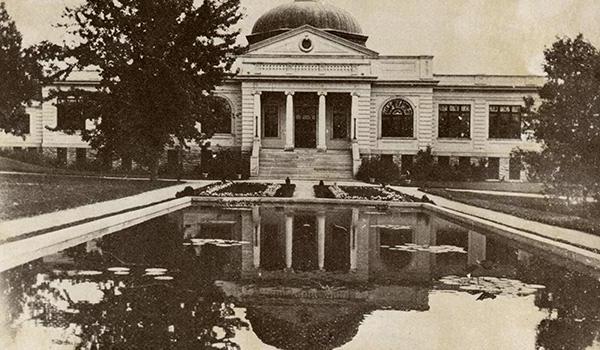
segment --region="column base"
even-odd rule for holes
[[[295,149],[295,147],[293,146],[286,146],[285,148],[284,146],[284,151],[289,152],[293,152]]]
[[[317,147],[317,152],[327,152],[327,148],[325,147]]]

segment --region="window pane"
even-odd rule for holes
[[[490,106],[489,123],[489,137],[492,138],[517,139],[521,138],[521,106]],[[498,112],[493,112],[493,107]]]
[[[207,132],[229,134],[232,132],[232,109],[228,101],[221,97],[211,97],[208,103],[210,117],[211,121],[207,120],[203,125]]]
[[[488,179],[499,179],[499,158],[489,158],[488,161],[487,171],[488,173]]]
[[[414,137],[413,123],[414,113],[412,108],[409,103],[401,99],[397,99],[389,102],[385,105],[382,111],[382,137]]]
[[[470,105],[450,105],[448,109],[450,111],[439,111],[438,137],[443,138],[470,138]]]
[[[74,130],[85,130],[85,105],[82,100],[73,96],[66,96],[58,98],[56,107],[57,109],[57,126],[59,129]]]

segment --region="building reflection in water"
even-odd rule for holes
[[[465,264],[473,265],[486,260],[487,237],[474,231],[469,231],[442,219],[413,210],[405,210],[400,215],[377,211],[373,208],[347,208],[331,209],[300,207],[288,208],[259,206],[245,209],[211,209],[200,207],[189,209],[183,213],[184,241],[196,238],[232,240],[242,242],[241,256],[234,256],[224,265],[233,268],[238,258],[239,272],[244,279],[292,276],[297,276],[307,272],[314,272],[313,277],[324,276],[335,276],[356,281],[377,280],[429,281],[437,275],[454,273],[464,270]],[[432,254],[428,251],[404,251],[394,247],[411,245],[424,247],[435,246],[453,246],[464,249],[465,253]],[[198,256],[207,247],[203,245],[194,247]]]
[[[480,266],[488,257],[488,241],[486,236],[466,229],[439,218],[412,209],[390,212],[367,207],[363,208],[278,207],[261,206],[242,210],[219,210],[204,208],[191,208],[183,214],[184,237],[229,239],[244,242],[238,252],[231,255],[238,263],[237,279],[229,279],[216,282],[226,294],[237,299],[244,306],[253,331],[263,343],[286,349],[329,349],[341,346],[353,339],[366,316],[376,310],[425,311],[430,309],[431,289],[437,277],[455,274],[464,276],[468,266],[475,266],[471,271],[485,268]],[[485,266],[487,274],[499,273],[505,276],[514,276],[516,270],[511,264],[502,262],[509,256],[501,245],[494,245],[492,252],[497,261],[493,266]],[[434,254],[426,249],[415,251],[400,249],[396,247],[427,247],[450,246],[458,250],[442,254]],[[218,258],[212,255],[201,261],[209,261]],[[197,247],[197,253],[202,255],[204,248]],[[519,258],[526,259],[527,253],[521,252]]]
[[[116,346],[137,341],[149,348],[161,348],[172,342],[191,345],[201,342],[238,344],[242,348],[263,348],[267,345],[282,349],[370,348],[376,338],[379,348],[435,349],[435,344],[453,344],[450,348],[480,348],[525,349],[546,348],[585,349],[598,340],[600,289],[598,279],[574,272],[576,268],[557,258],[492,234],[482,234],[413,209],[290,206],[282,207],[264,205],[260,207],[221,208],[194,207],[52,255],[0,275],[0,305],[7,305],[5,316],[0,315],[0,325],[27,318],[32,328],[63,330],[51,340],[73,344],[112,344]],[[33,341],[16,325],[7,337],[23,341]],[[206,331],[227,323],[225,339]],[[477,288],[480,284],[502,289],[486,294]],[[60,307],[66,302],[54,296],[70,295],[68,309]],[[542,289],[531,289],[528,284],[543,284]],[[40,343],[28,348],[48,348]]]

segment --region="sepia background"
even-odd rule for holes
[[[596,0],[381,0],[374,1],[359,0],[326,0],[331,3],[352,13],[363,26],[363,32],[370,36],[367,46],[383,55],[392,54],[410,55],[419,54],[436,56],[435,71],[439,73],[542,74],[543,48],[553,42],[556,36],[574,36],[581,32],[595,45],[600,44],[600,27],[597,22],[600,17],[600,1]],[[52,24],[58,22],[64,7],[78,4],[81,0],[5,0],[9,11],[17,23],[26,43],[32,43],[42,40],[62,41],[64,31],[60,28],[52,28]],[[288,0],[241,0],[246,16],[242,22],[242,35],[248,34],[253,24],[259,16],[277,5],[289,2]],[[240,40],[246,42],[241,35]]]

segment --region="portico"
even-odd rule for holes
[[[358,102],[359,92],[344,92],[323,90],[317,91],[295,90],[290,89],[282,91],[253,91],[254,136],[261,148],[274,149],[281,149],[291,152],[297,149],[315,149],[321,152],[325,152],[329,149],[339,150],[351,148],[351,141],[356,139],[355,127],[357,123],[358,113]]]

